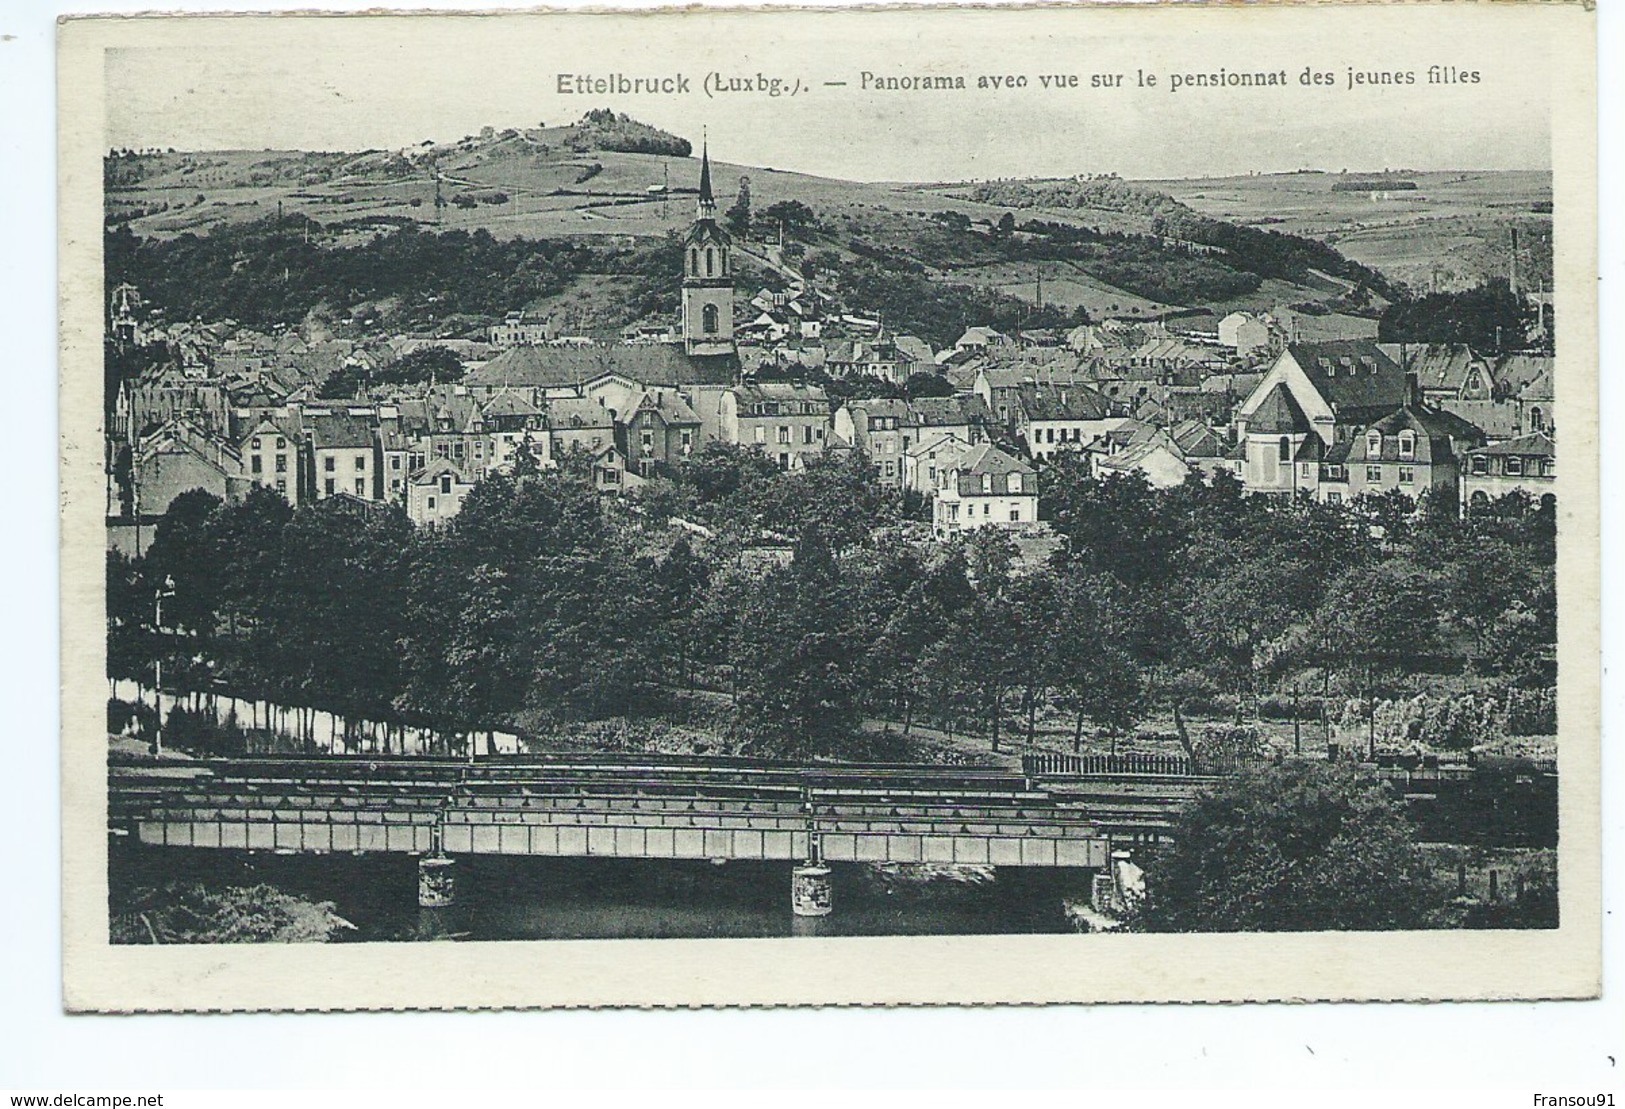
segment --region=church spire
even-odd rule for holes
[[[702,162],[699,186],[698,209],[698,218],[702,220],[714,220],[716,215],[715,201],[711,181],[710,165],[708,155],[708,140],[702,140]]]

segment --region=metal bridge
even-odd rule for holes
[[[836,862],[913,862],[1031,867],[1106,867],[1111,844],[1096,811],[1099,800],[1055,792],[999,769],[847,764],[803,765],[738,758],[589,754],[476,760],[242,759],[110,766],[109,816],[112,829],[150,845],[294,852],[382,852],[676,859],[735,859]]]

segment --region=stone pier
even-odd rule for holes
[[[456,884],[456,860],[442,855],[430,855],[420,859],[418,865],[418,901],[421,908],[444,908],[455,904]]]
[[[793,868],[792,874],[791,903],[793,914],[802,917],[820,917],[830,915],[833,906],[831,872],[828,866],[810,863]]]

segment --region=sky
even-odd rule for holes
[[[502,128],[571,122],[588,109],[605,106],[697,141],[705,133],[718,160],[860,180],[937,180],[1114,172],[1130,177],[1190,177],[1299,169],[1547,169],[1550,163],[1550,72],[1545,44],[1507,8],[1412,9],[1390,32],[1375,11],[1303,11],[741,12],[683,15],[215,19],[206,21],[150,20],[122,35],[105,56],[108,147],[366,149],[457,139],[486,125]],[[671,92],[562,93],[559,84],[618,76],[672,81]],[[1174,87],[1173,77],[1225,71],[1285,78],[1270,87]],[[876,78],[964,78],[965,89],[865,90],[865,72]],[[1412,75],[1412,84],[1347,87],[1350,71]],[[1428,83],[1430,65],[1478,73],[1478,82]],[[761,87],[764,76],[801,91],[773,96]],[[754,87],[708,94],[707,78]],[[1332,83],[1306,85],[1306,70]]]

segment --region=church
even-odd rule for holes
[[[646,387],[707,385],[728,386],[736,381],[740,366],[734,335],[733,242],[718,221],[707,148],[702,150],[696,218],[683,238],[680,336],[675,343],[612,343],[587,346],[521,345],[510,347],[467,376],[465,383],[477,397],[511,389],[531,393],[535,400],[550,396],[579,395],[586,384],[611,374]]]

